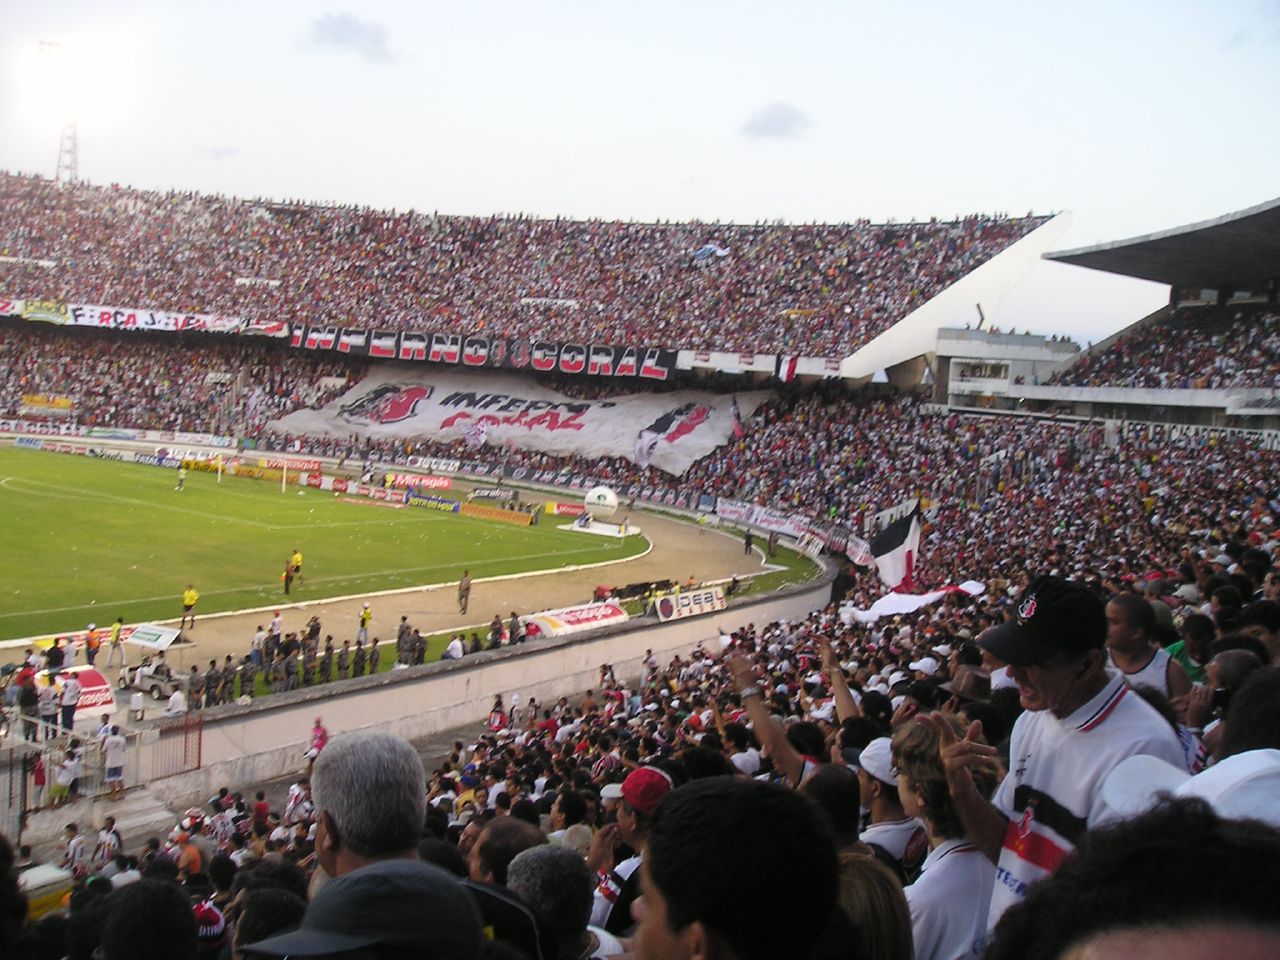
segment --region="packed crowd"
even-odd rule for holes
[[[63,419],[85,427],[102,426],[209,433],[253,432],[268,422],[302,407],[320,407],[358,381],[365,368],[357,362],[296,351],[270,341],[231,342],[214,335],[122,334],[105,331],[56,329],[25,323],[0,321],[0,418]],[[23,398],[31,395],[69,399],[71,408],[58,412],[52,407],[27,408]]]
[[[1103,350],[1086,352],[1077,362],[1047,381],[1056,386],[1186,389],[1274,388],[1280,385],[1280,315],[1274,307],[1235,307],[1219,308],[1183,308],[1167,319],[1143,325],[1121,336]]]
[[[326,325],[429,332],[492,333],[509,337],[835,357],[847,355],[955,281],[1046,221],[1041,217],[972,216],[951,222],[822,225],[655,223],[464,217],[347,207],[328,207],[79,184],[62,186],[36,178],[0,174],[0,252],[15,261],[0,263],[0,288],[5,296]]]
[[[264,433],[257,439],[264,447],[340,455],[354,452],[390,463],[404,462],[410,454],[473,460],[512,468],[568,470],[594,483],[668,491],[694,491],[768,506],[843,525],[863,537],[874,531],[875,514],[918,496],[927,519],[918,583],[953,584],[974,576],[1016,577],[1019,571],[1049,563],[1067,570],[1089,568],[1112,540],[1128,544],[1126,575],[1141,571],[1151,555],[1176,547],[1185,532],[1202,528],[1207,515],[1257,516],[1266,504],[1267,478],[1276,468],[1277,455],[1247,436],[1169,435],[1164,429],[1138,426],[1110,436],[1101,424],[1005,416],[971,416],[934,412],[913,397],[835,396],[812,391],[791,393],[761,407],[744,425],[745,433],[695,464],[680,479],[621,459],[595,460],[455,444],[318,440]]]
[[[566,960],[627,954],[640,958],[1059,958],[1104,955],[1173,927],[1185,956],[1272,955],[1280,946],[1272,895],[1280,864],[1280,585],[1266,524],[1221,520],[1184,539],[1211,556],[1184,570],[1176,554],[1156,559],[1142,581],[1112,576],[1127,565],[1123,548],[1069,580],[1051,574],[869,624],[834,604],[798,620],[745,625],[664,664],[647,651],[637,677],[601,665],[598,685],[572,702],[497,697],[483,732],[426,770],[415,748],[390,733],[363,731],[331,737],[318,717],[310,738],[307,769],[283,796],[225,788],[171,829],[128,850],[110,818],[95,835],[68,823],[60,861],[77,876],[68,914],[25,924],[12,881],[14,852],[0,850],[0,950],[16,958],[94,954],[102,959],[235,956],[492,957]]]

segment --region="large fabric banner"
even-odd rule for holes
[[[313,326],[293,324],[290,335],[292,346],[302,349],[335,352],[356,356],[477,368],[499,368],[619,378],[668,379],[677,367],[678,351],[638,345],[619,345],[512,339],[478,334],[444,334]]]
[[[297,411],[273,422],[270,429],[289,434],[327,437],[420,438],[449,443],[463,438],[478,424],[484,424],[486,445],[590,458],[619,457],[681,476],[694,463],[733,438],[734,422],[731,397],[689,390],[658,394],[637,394],[593,401],[573,399],[524,377],[476,371],[468,373],[403,366],[378,367],[361,383],[320,410]],[[740,414],[748,417],[770,396],[765,392],[736,394]]]
[[[208,314],[188,314],[124,307],[66,303],[55,301],[0,299],[0,316],[17,316],[26,320],[68,326],[108,328],[122,330],[149,330],[169,332],[196,331],[223,333],[265,333],[280,337],[289,335],[287,327],[277,323],[275,331],[268,331],[259,324],[247,324],[238,318]]]

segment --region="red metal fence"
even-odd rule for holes
[[[151,776],[157,778],[175,775],[200,769],[202,764],[202,739],[204,718],[202,712],[193,712],[177,718],[163,721],[158,728],[159,738],[153,749],[152,755],[153,761]]]

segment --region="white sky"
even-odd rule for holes
[[[974,212],[1073,212],[1062,249],[1126,237],[1234,211],[1280,194],[1280,0],[955,3],[725,0],[409,2],[102,2],[0,0],[0,168],[53,175],[63,116],[78,122],[80,175],[92,182],[335,201],[466,214],[519,211],[575,217],[819,221],[945,217]],[[1167,288],[1061,265],[1039,264],[992,319],[998,325],[1097,340],[1165,302]],[[61,42],[65,61],[37,50],[40,40]]]

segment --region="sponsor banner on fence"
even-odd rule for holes
[[[182,465],[183,461],[177,458],[165,456],[135,453],[133,456],[133,462],[137,463],[170,468],[176,468]]]
[[[90,427],[86,432],[87,436],[99,439],[134,441],[146,440],[147,431],[139,429],[102,427]]]
[[[480,487],[472,490],[468,495],[467,500],[512,501],[518,499],[518,491],[511,488],[496,488]]]
[[[384,482],[389,486],[403,489],[407,488],[430,489],[449,489],[453,483],[450,477],[402,473],[387,473]]]
[[[722,518],[731,522],[744,523],[750,523],[753,515],[754,505],[743,502],[721,497],[716,502],[715,512]]]
[[[430,495],[415,494],[410,496],[407,502],[409,507],[432,509],[444,512],[458,513],[462,505],[459,501]]]
[[[654,600],[654,608],[659,620],[665,622],[700,615],[725,609],[726,602],[723,590],[718,587],[696,589],[662,596]]]
[[[310,473],[319,472],[322,467],[320,461],[316,460],[281,458],[272,458],[270,459],[259,459],[256,464],[261,467],[267,467],[277,469],[286,469]]]
[[[546,513],[553,515],[570,516],[582,516],[586,511],[585,504],[580,502],[574,503],[569,503],[550,501],[546,504]]]
[[[58,395],[40,394],[22,394],[19,413],[26,416],[41,417],[66,417],[71,414],[73,407],[73,402],[70,397]]]
[[[540,612],[524,618],[527,638],[562,636],[581,632],[610,624],[627,622],[628,616],[618,601],[609,601]]]
[[[364,381],[320,410],[301,410],[274,421],[270,427],[279,432],[346,439],[353,435],[375,438],[425,439],[446,444],[462,439],[470,424],[486,422],[488,444],[582,458],[621,457],[680,476],[695,462],[731,440],[735,422],[732,397],[691,390],[662,394],[638,394],[597,401],[585,401],[563,395],[542,384],[507,374],[406,368],[377,368]],[[739,415],[750,416],[770,395],[765,392],[737,394]],[[486,468],[501,473],[501,466]]]
[[[678,352],[649,346],[567,343],[544,340],[531,341],[475,334],[443,334],[310,326],[293,324],[290,333],[291,343],[295,348],[343,353],[347,355],[480,368],[500,368],[619,378],[669,379],[677,366]]]
[[[408,466],[425,469],[433,473],[446,473],[451,474],[459,472],[463,469],[463,462],[455,459],[429,458],[410,455],[407,459]]]
[[[808,518],[800,515],[783,513],[766,507],[756,506],[753,510],[752,522],[756,525],[768,530],[773,531],[796,538],[802,537],[809,533],[810,522]]]
[[[15,439],[15,446],[33,449],[42,449],[45,441],[39,438],[24,436],[20,436]]]
[[[526,526],[534,524],[535,513],[482,505],[477,503],[466,503],[461,506],[459,512],[468,516],[510,523],[517,525]]]
[[[86,432],[85,428],[70,424],[62,423],[36,422],[11,419],[0,419],[0,432],[24,434],[31,434],[43,436],[83,436]]]

